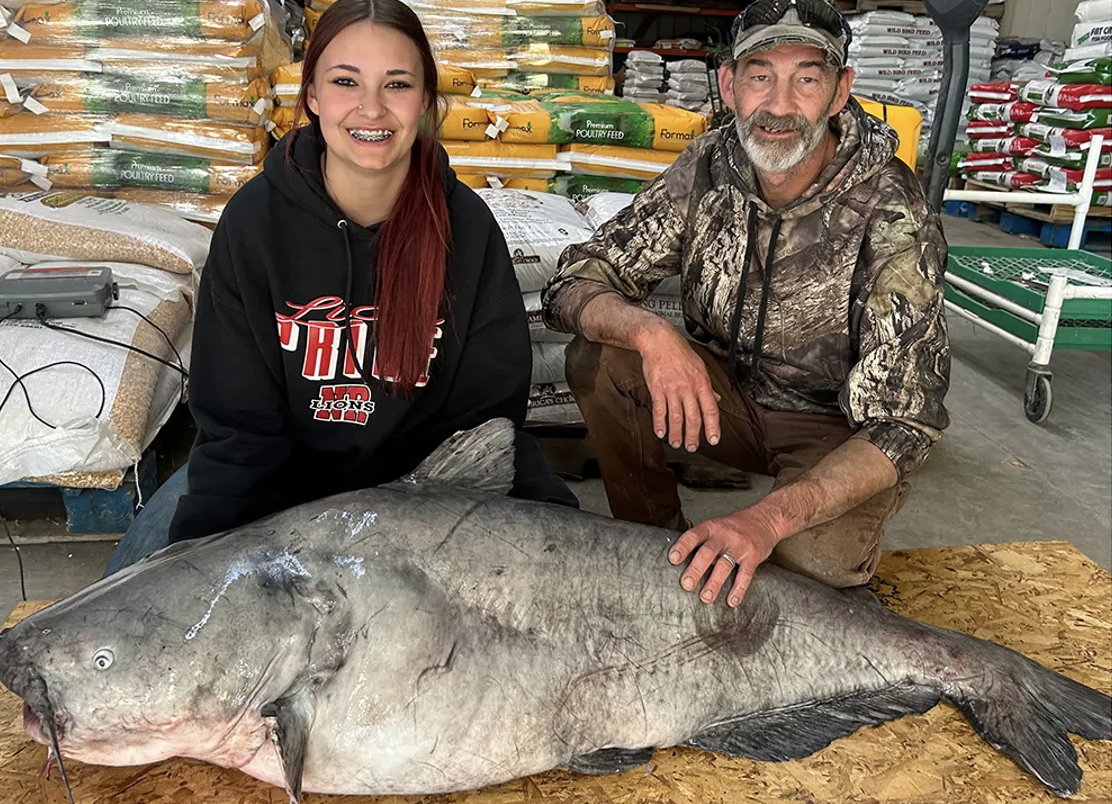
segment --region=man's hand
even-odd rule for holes
[[[705,429],[707,443],[716,445],[720,437],[719,411],[715,394],[705,364],[679,332],[666,323],[640,344],[638,350],[642,357],[642,370],[652,399],[654,431],[659,439],[667,438],[673,449],[684,445],[689,453],[698,450],[701,429]]]
[[[671,564],[679,564],[687,559],[695,549],[699,548],[680,581],[684,589],[692,592],[711,566],[712,571],[700,594],[700,599],[706,604],[715,603],[723,586],[737,567],[736,577],[727,599],[728,606],[733,607],[740,605],[758,566],[767,559],[780,539],[776,528],[767,516],[749,507],[726,516],[706,521],[685,532],[668,553]]]

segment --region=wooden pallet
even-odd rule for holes
[[[1008,211],[1020,215],[1045,222],[1054,223],[1072,223],[1074,216],[1074,207],[1064,204],[1057,204],[1052,206],[1014,203],[979,202],[987,206]],[[987,191],[1007,191],[1007,188],[1002,188],[998,186],[966,178],[963,189]],[[1087,218],[1112,218],[1112,207],[1092,205],[1089,210]]]

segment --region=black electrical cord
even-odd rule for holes
[[[35,311],[38,322],[49,329],[74,334],[98,342],[122,347],[147,357],[180,372],[186,378],[188,374],[183,365],[176,365],[149,352],[129,344],[98,336],[75,329],[50,323],[46,317],[46,308],[44,304],[37,302]]]
[[[173,353],[178,362],[178,370],[181,375],[180,380],[180,395],[184,398],[185,390],[185,383],[188,376],[188,372],[184,367],[184,362],[180,354],[168,334],[141,311],[125,305],[113,305],[113,308],[126,310],[135,314],[141,318],[160,333]]]
[[[19,571],[20,587],[21,595],[23,602],[27,602],[27,598],[25,580],[25,573],[20,548],[15,542],[2,511],[0,511],[0,522],[3,526],[11,547],[14,551],[16,556]]]

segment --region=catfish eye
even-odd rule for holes
[[[97,651],[94,655],[92,661],[94,668],[104,671],[110,668],[114,660],[114,655],[112,651],[106,648]]]

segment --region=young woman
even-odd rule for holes
[[[535,441],[522,432],[532,366],[525,309],[504,238],[488,207],[456,178],[435,136],[439,124],[436,65],[426,36],[415,13],[399,0],[340,0],[322,15],[305,56],[299,105],[312,123],[289,134],[266,158],[263,172],[232,198],[214,234],[197,301],[189,405],[199,431],[188,464],[160,489],[126,534],[108,566],[109,573],[171,542],[217,533],[303,502],[393,480],[413,469],[449,435],[495,417],[507,417],[518,425],[515,496],[576,506],[578,501],[551,470]]]

